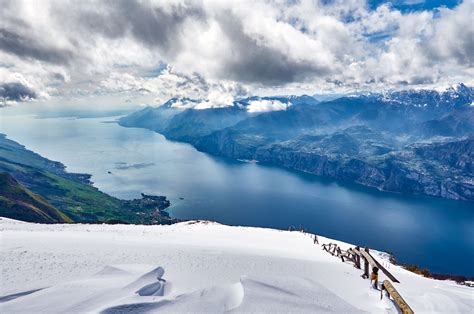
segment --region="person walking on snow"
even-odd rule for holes
[[[378,268],[374,266],[372,269],[372,272],[370,277],[371,285],[373,280],[373,287],[374,289],[378,289]]]

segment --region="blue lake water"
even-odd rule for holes
[[[16,115],[0,116],[0,132],[48,158],[63,162],[69,171],[90,173],[96,186],[106,193],[122,198],[137,198],[141,192],[166,196],[173,202],[170,211],[173,216],[185,219],[207,219],[233,225],[258,226],[286,229],[290,226],[303,227],[307,230],[325,236],[381,250],[393,252],[400,262],[422,265],[437,273],[452,273],[474,276],[474,204],[426,197],[405,196],[381,192],[355,185],[347,185],[269,166],[245,163],[215,157],[196,151],[191,145],[168,141],[161,135],[147,130],[124,128],[110,122],[115,118],[91,118],[83,119],[57,118],[37,119],[32,116]]]

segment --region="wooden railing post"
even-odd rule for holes
[[[364,271],[363,278],[369,278],[369,263],[368,259],[367,259],[364,254],[363,258],[364,260]],[[367,246],[364,250],[368,253],[368,249]]]
[[[369,265],[368,260],[364,257],[363,256],[364,262],[364,274],[361,276],[366,279],[369,278]]]
[[[360,269],[361,268],[360,261],[360,256],[357,254],[355,254],[355,264],[356,268]]]
[[[359,269],[361,268],[360,262],[360,258],[359,251],[360,250],[359,246],[357,246],[352,250],[354,261],[355,267]]]

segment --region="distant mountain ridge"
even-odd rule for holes
[[[409,104],[415,106],[432,108],[441,106],[455,108],[463,107],[467,104],[471,104],[473,102],[474,88],[469,87],[462,83],[451,86],[444,91],[428,90],[405,90],[382,93],[382,100],[391,103]]]
[[[201,137],[210,134],[215,131],[223,129],[234,125],[239,122],[258,115],[259,113],[248,112],[247,107],[254,101],[277,101],[290,105],[306,104],[310,103],[315,104],[319,102],[311,96],[304,95],[302,96],[285,96],[263,97],[250,97],[238,100],[227,106],[212,108],[196,109],[193,107],[188,108],[189,105],[194,106],[204,101],[186,98],[172,98],[159,107],[147,107],[120,119],[119,124],[128,127],[143,127],[164,134],[170,139],[192,143]]]
[[[321,102],[310,96],[250,97],[235,101],[230,107],[199,109],[191,108],[175,108],[169,105],[155,108],[146,108],[123,118],[118,123],[123,126],[147,128],[161,133],[170,139],[187,142],[204,152],[236,159],[249,159],[345,181],[358,183],[385,191],[427,195],[462,200],[474,200],[474,177],[468,165],[472,164],[473,154],[462,152],[461,145],[471,150],[474,139],[474,89],[463,84],[458,84],[444,91],[426,90],[411,90],[349,95],[332,100]],[[288,104],[284,110],[273,110],[262,112],[250,112],[246,109],[254,101],[277,101]],[[451,160],[460,160],[465,167],[460,167],[456,163],[446,162],[447,158]]]
[[[347,95],[338,97],[338,98],[347,97],[364,97],[377,98],[387,103],[407,105],[422,107],[430,106],[431,107],[443,106],[452,107],[463,107],[467,103],[473,103],[474,88],[461,83],[457,84],[454,84],[443,90],[425,89],[412,89],[392,90],[388,90],[380,92],[366,92],[347,94]]]

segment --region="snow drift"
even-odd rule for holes
[[[349,313],[366,312],[397,312],[394,304],[385,297],[381,302],[379,292],[370,288],[368,281],[361,278],[361,271],[322,250],[308,234],[259,228],[233,227],[207,222],[189,222],[166,226],[110,225],[46,225],[26,223],[7,219],[0,219],[1,243],[0,257],[2,277],[0,288],[0,313],[135,313],[158,312],[162,313],[201,312],[211,313],[282,312],[312,313],[317,312]],[[415,312],[471,312],[474,308],[474,289],[448,281],[439,281],[421,277],[389,263],[385,254],[373,251],[373,255],[402,282],[395,286]],[[334,242],[346,249],[352,245],[319,237],[320,243]]]

